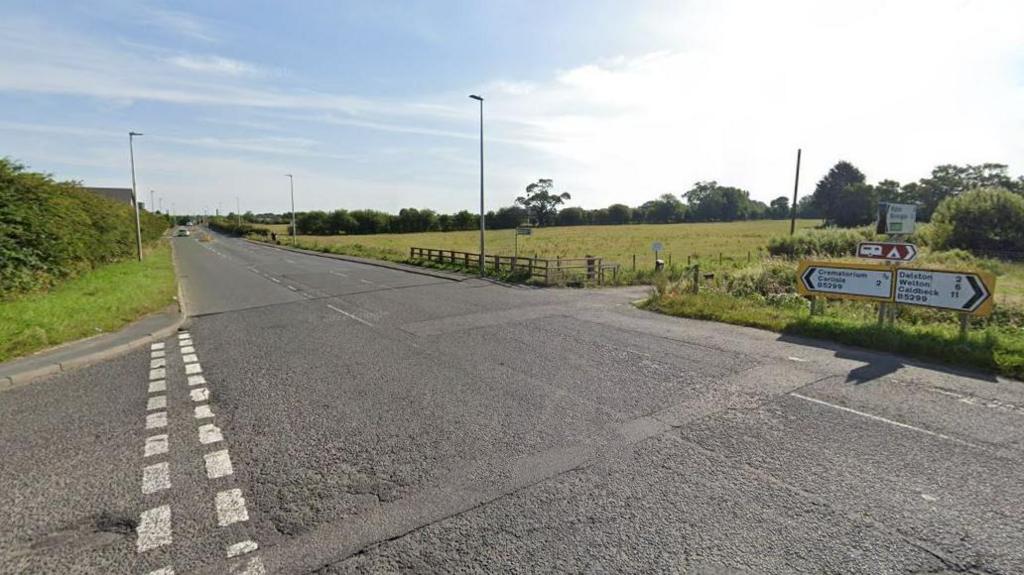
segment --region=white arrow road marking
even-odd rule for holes
[[[154,396],[149,398],[147,404],[147,411],[150,411],[162,409],[166,409],[166,396]]]
[[[228,450],[224,449],[206,454],[204,456],[207,474],[209,479],[214,479],[231,475],[233,470]]]
[[[258,549],[257,543],[251,540],[248,540],[240,542],[228,546],[227,551],[227,557],[232,558],[252,552]]]
[[[137,530],[137,549],[139,553],[172,543],[171,528],[171,512],[168,504],[141,512],[138,529]]]
[[[168,449],[168,434],[159,434],[146,437],[144,449],[144,457],[148,457],[167,453]]]
[[[158,380],[149,382],[148,393],[153,393],[164,392],[166,389],[166,380]]]
[[[204,405],[199,405],[194,408],[194,419],[205,419],[215,417],[209,405],[203,404]]]
[[[154,413],[147,414],[146,419],[146,429],[150,429],[163,428],[167,426],[167,416],[166,412],[156,412]]]
[[[169,474],[169,466],[168,462],[162,462],[147,466],[143,469],[142,490],[142,494],[150,494],[162,490],[170,488],[171,486]]]
[[[209,397],[209,393],[208,389],[204,387],[205,388],[198,388],[190,390],[190,397],[193,402],[207,401]]]
[[[188,386],[204,385],[207,383],[203,375],[192,375],[188,377]]]
[[[223,438],[220,430],[215,424],[203,424],[198,429],[200,443],[205,444],[220,442]]]
[[[218,517],[218,522],[219,526],[223,527],[234,523],[248,521],[248,516],[245,500],[240,489],[236,488],[223,491],[217,493],[215,499],[215,504]]]
[[[187,376],[190,375],[202,373],[202,369],[200,363],[190,363],[185,366]]]

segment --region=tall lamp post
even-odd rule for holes
[[[484,151],[483,128],[483,106],[484,100],[481,96],[473,94],[468,97],[479,102],[480,116],[480,239],[479,272],[482,278],[485,274],[485,228],[484,193]]]
[[[136,228],[138,260],[141,262],[143,258],[142,252],[141,229],[138,200],[136,190],[136,180],[134,163],[133,140],[134,136],[141,136],[144,134],[131,131],[129,132],[130,154],[130,159],[132,183],[132,196],[134,207]]]
[[[294,202],[294,178],[292,174],[285,174],[290,180],[291,206],[291,215],[292,237],[292,245],[295,246],[296,244],[296,224]]]

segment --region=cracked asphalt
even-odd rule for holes
[[[463,277],[460,281],[308,255],[217,236],[211,242],[174,238],[176,257],[191,318],[186,327],[209,389],[208,403],[232,461],[230,478],[204,476],[204,446],[197,441],[184,365],[171,339],[166,344],[169,487],[155,495],[140,491],[143,457],[151,351],[144,350],[0,394],[0,573],[151,573],[166,566],[178,573],[261,572],[225,554],[224,547],[242,540],[258,543],[259,568],[268,573],[554,573],[659,572],[700,574],[937,573],[1024,574],[1024,386],[1019,382],[916,362],[895,356],[731,326],[659,316],[632,307],[645,289],[576,290],[523,288]],[[140,513],[158,504],[169,506],[171,538],[158,549],[139,551]],[[247,518],[227,527],[219,525],[214,495],[230,486],[243,495]]]

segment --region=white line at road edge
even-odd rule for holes
[[[209,479],[214,479],[234,474],[228,450],[225,449],[205,454],[204,457],[207,474]]]
[[[171,530],[171,512],[168,504],[141,512],[138,529],[137,548],[139,553],[172,543]]]
[[[966,441],[946,435],[921,428],[850,408],[834,404],[818,399],[802,395],[798,393],[793,392],[788,395],[807,401],[856,415],[902,428],[918,432],[960,444],[972,447],[981,447]]]
[[[222,527],[239,522],[248,521],[248,516],[245,500],[240,489],[236,488],[216,493],[215,504],[218,517],[218,524]]]
[[[336,307],[330,304],[326,306],[333,310],[359,322],[367,326],[373,327],[371,326],[374,325],[350,313]]]

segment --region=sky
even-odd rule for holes
[[[467,95],[483,95],[487,210],[509,205],[537,178],[553,178],[557,191],[573,195],[568,204],[597,209],[619,201],[634,206],[665,193],[680,194],[704,179],[747,189],[761,202],[792,193],[796,149],[802,147],[801,196],[839,159],[855,163],[871,180],[917,181],[941,163],[1008,163],[1013,176],[1024,173],[1024,6],[1019,0],[681,1],[371,1],[201,2],[0,0],[0,153],[38,171],[96,186],[131,186],[127,131],[143,132],[134,142],[139,198],[176,213],[289,211],[288,173],[294,174],[296,210],[429,208],[446,212],[479,209],[479,104]]]

